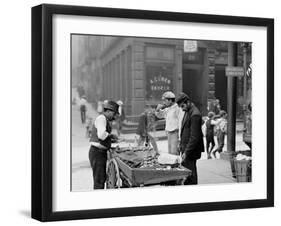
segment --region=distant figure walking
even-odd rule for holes
[[[116,120],[116,124],[117,134],[119,137],[121,134],[122,126],[125,119],[125,113],[123,105],[123,103],[120,99],[119,101],[117,101],[118,106],[119,104],[119,110],[118,108],[119,115],[117,116],[115,122]]]
[[[81,120],[82,124],[84,124],[86,120],[86,111],[87,111],[86,107],[87,99],[86,101],[86,97],[87,96],[83,95],[80,100],[80,108]]]
[[[206,146],[207,158],[210,159],[211,159],[211,153],[214,147],[215,147],[214,134],[214,126],[215,126],[213,122],[214,114],[215,116],[214,112],[209,112],[208,114],[208,118],[205,123],[206,129],[205,133],[206,135]]]

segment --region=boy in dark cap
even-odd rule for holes
[[[185,113],[182,121],[180,137],[180,151],[182,154],[182,165],[192,171],[192,176],[188,177],[184,184],[198,184],[197,168],[196,165],[197,159],[200,159],[201,155],[201,152],[204,152],[203,134],[201,129],[202,123],[202,117],[200,112],[190,99],[188,95],[182,92],[177,99],[176,102],[179,106]]]

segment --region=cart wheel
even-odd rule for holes
[[[111,159],[108,164],[107,167],[107,174],[106,187],[107,189],[120,188],[122,183],[120,176],[118,165],[115,159]]]

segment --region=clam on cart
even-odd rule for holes
[[[177,163],[178,164],[159,164],[157,156],[153,151],[153,149],[143,147],[143,148],[136,147],[134,148],[129,147],[125,148],[121,148],[112,148],[109,153],[109,159],[107,165],[107,171],[106,188],[109,189],[125,187],[138,187],[161,184],[165,184],[165,182],[172,181],[182,181],[191,175],[191,171]]]

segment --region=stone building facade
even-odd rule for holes
[[[227,78],[225,75],[225,68],[228,63],[228,57],[227,42],[217,41],[196,41],[197,46],[196,51],[185,51],[184,40],[172,39],[107,36],[81,36],[76,41],[82,48],[79,52],[79,59],[73,59],[73,62],[79,62],[80,67],[73,67],[73,72],[78,73],[80,78],[84,74],[83,84],[87,87],[87,96],[92,97],[91,100],[96,102],[108,99],[116,100],[122,100],[125,107],[126,115],[134,117],[143,112],[145,105],[155,106],[161,102],[161,97],[164,92],[170,90],[177,94],[182,91],[186,92],[201,111],[203,115],[207,114],[209,103],[215,99],[219,99],[222,109],[227,110]],[[243,55],[241,49],[238,52],[238,62],[239,66],[243,66]],[[238,99],[243,89],[243,82],[240,78],[238,81]],[[248,55],[248,64],[251,60],[251,52]],[[77,46],[76,51],[80,50]]]
[[[171,90],[177,95],[182,89],[182,42],[179,40],[155,39],[149,38],[125,38],[119,37],[107,43],[100,56],[103,77],[103,88],[102,99],[122,100],[125,106],[127,115],[138,115],[142,113],[145,105],[149,105],[154,106],[161,102],[161,96],[163,92]]]

